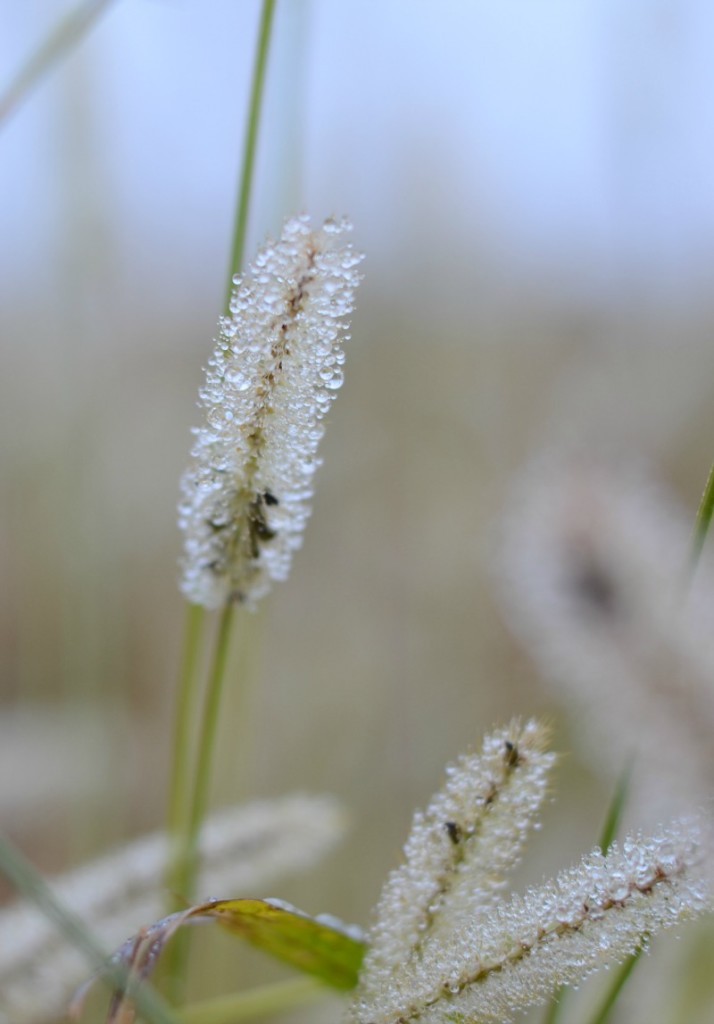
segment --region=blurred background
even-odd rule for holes
[[[395,864],[414,807],[437,788],[446,762],[511,715],[547,714],[566,757],[523,877],[535,881],[574,860],[596,841],[611,791],[579,759],[568,716],[505,626],[493,585],[493,551],[515,473],[545,448],[571,440],[645,456],[693,517],[714,452],[714,7],[705,0],[561,0],[477,2],[278,0],[248,253],[291,212],[349,214],[366,257],[343,391],[330,416],[311,524],[291,575],[244,632],[222,732],[215,804],[299,789],[338,794],[351,813],[352,834],[326,870],[287,884],[277,895],[366,924],[386,871]],[[251,0],[115,0],[100,21],[0,127],[0,810],[3,826],[44,871],[56,872],[161,823],[184,610],[177,588],[176,484],[186,461],[198,387],[222,305],[259,5]],[[0,3],[0,89],[5,87],[70,5],[59,0]],[[675,1024],[682,1004],[643,982],[632,1019]],[[665,939],[641,978],[680,969],[692,956]],[[711,1020],[712,992],[704,986],[688,1008],[690,1024]],[[203,974],[194,981],[197,996],[231,987]],[[247,956],[251,978],[263,977],[263,962]],[[234,970],[236,945],[224,939],[222,948]]]

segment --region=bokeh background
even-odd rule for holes
[[[547,714],[566,757],[524,876],[533,881],[566,865],[595,842],[611,793],[580,761],[569,718],[506,627],[494,591],[494,552],[514,475],[542,449],[571,440],[645,456],[693,516],[714,451],[714,7],[705,0],[511,0],[476,2],[278,0],[248,252],[290,212],[350,214],[357,244],[367,255],[342,394],[332,409],[310,529],[291,576],[243,633],[222,729],[215,804],[298,788],[340,795],[352,814],[352,833],[328,866],[274,894],[366,924],[385,872],[395,863],[413,809],[437,788],[445,762],[512,714]],[[95,28],[0,127],[0,575],[0,813],[3,825],[43,870],[55,872],[162,822],[172,708],[185,611],[177,590],[176,485],[187,456],[198,386],[222,303],[258,11],[253,0],[116,0]],[[0,88],[9,81],[68,7],[57,0],[0,3]],[[663,940],[619,1020],[675,1024],[683,993],[655,988],[654,979],[692,964],[692,947]],[[197,971],[196,995],[228,989],[238,959],[252,981],[272,970],[228,940],[220,944],[224,976]],[[712,989],[687,985],[690,1024],[711,1020]],[[208,958],[211,938],[201,937],[196,956]]]

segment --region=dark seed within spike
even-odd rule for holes
[[[506,739],[505,744],[506,755],[505,753],[505,762],[508,767],[515,767],[519,764],[520,756],[517,746]]]
[[[448,821],[443,824],[448,834],[450,839],[454,845],[457,845],[460,841],[462,837],[462,831],[458,824],[452,821]]]

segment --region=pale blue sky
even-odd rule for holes
[[[640,288],[681,299],[707,286],[714,261],[714,5],[706,0],[479,0],[475,2],[280,0],[253,232],[257,238],[297,205],[316,213],[349,212],[379,272],[409,275],[418,267],[448,266],[472,246],[487,275],[530,279],[542,287],[568,289],[588,301],[619,301],[623,289]],[[115,6],[75,55],[43,82],[0,136],[2,263],[4,279],[17,282],[63,254],[67,227],[80,218],[89,237],[111,239],[112,261],[131,283],[159,264],[171,274],[221,277],[228,236],[258,6],[253,0],[116,0]],[[53,0],[0,3],[0,80],[4,82],[67,4]]]

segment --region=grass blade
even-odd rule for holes
[[[105,951],[88,930],[80,919],[69,910],[60,904],[43,878],[14,845],[0,835],[0,870],[24,899],[32,903],[50,920],[54,923],[67,940],[85,955],[90,966],[116,989],[122,990],[129,980],[126,968],[119,963],[110,961]],[[157,993],[144,985],[134,991],[132,997],[145,1020],[151,1024],[178,1024],[177,1020]]]
[[[590,1024],[606,1024],[621,992],[630,977],[644,950],[641,948],[624,962],[616,973],[611,985],[599,1007],[591,1019]]]
[[[167,943],[189,925],[210,921],[215,922],[266,953],[336,989],[349,990],[356,986],[365,950],[365,942],[361,936],[333,919],[315,918],[279,900],[240,898],[221,900],[210,900],[170,915],[142,930],[137,936],[128,940],[115,955],[116,959],[135,969],[137,975],[147,978],[154,969]]]
[[[60,21],[37,51],[33,53],[0,98],[0,124],[8,119],[44,75],[63,59],[91,28],[114,0],[85,0]]]
[[[248,114],[248,119],[244,143],[239,195],[234,228],[225,303],[225,309],[227,314],[231,295],[233,276],[241,272],[243,265],[247,226],[255,163],[258,133],[264,93],[266,72],[275,6],[275,0],[263,0],[256,55]]]
[[[265,985],[243,992],[219,997],[189,1006],[180,1013],[180,1024],[238,1024],[242,1021],[270,1015],[308,1005],[325,997],[330,991],[325,985],[314,979],[301,977],[296,979]]]
[[[714,464],[710,470],[696,516],[690,559],[690,574],[693,575],[697,567],[714,513]]]
[[[617,835],[629,792],[632,770],[632,764],[628,763],[621,774],[617,784],[604,821],[598,845],[603,853],[607,853]]]
[[[603,853],[607,853],[615,838],[619,829],[629,790],[632,765],[628,764],[623,771],[619,779],[605,817],[598,844]],[[555,1024],[559,1021],[567,992],[567,988],[562,986],[553,997],[547,1008],[542,1024]],[[612,1006],[627,978],[626,976],[613,995]],[[626,961],[625,967],[630,962]]]
[[[568,990],[562,985],[552,998],[546,1010],[542,1024],[556,1024],[560,1017],[565,996]]]

